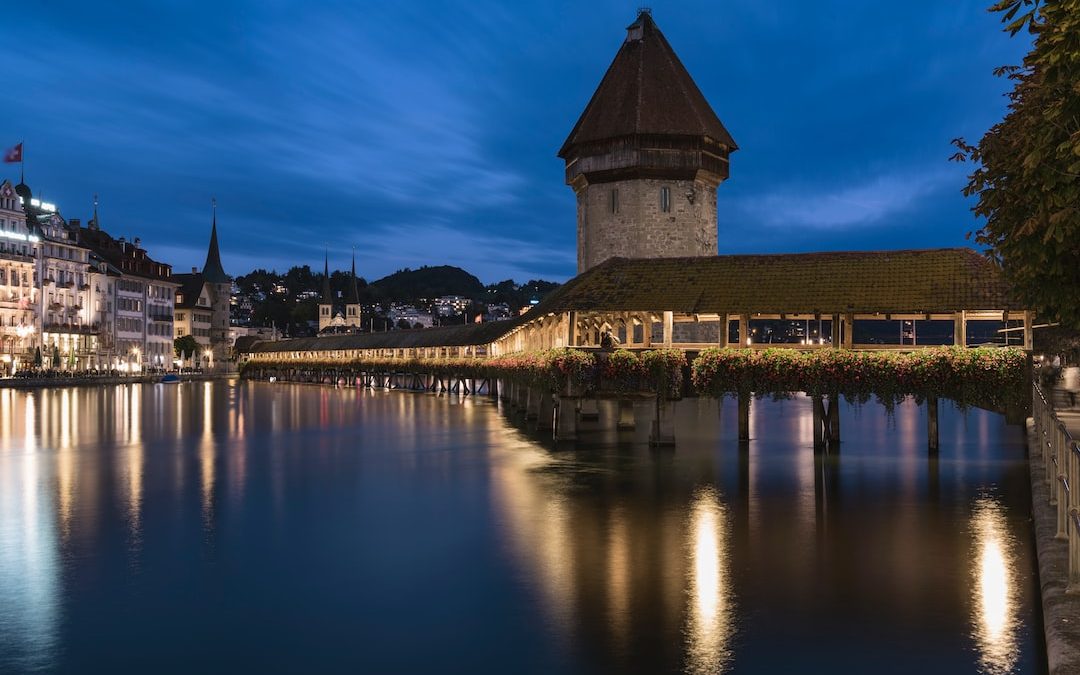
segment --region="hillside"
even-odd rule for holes
[[[418,298],[432,298],[448,295],[458,295],[474,299],[483,299],[485,287],[477,277],[458,267],[444,265],[431,267],[426,266],[415,270],[404,269],[369,284],[368,291],[373,299],[380,302],[410,302]]]

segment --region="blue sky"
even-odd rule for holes
[[[160,0],[146,3],[27,2],[7,8],[0,146],[25,140],[27,183],[69,218],[88,218],[94,193],[100,194],[102,226],[115,236],[140,237],[152,255],[183,271],[204,259],[212,195],[217,197],[223,261],[229,274],[301,264],[321,265],[324,246],[330,246],[331,267],[347,268],[350,248],[356,246],[359,273],[372,280],[403,267],[443,264],[461,265],[488,283],[507,278],[564,280],[575,273],[575,208],[556,153],[622,42],[639,2],[333,2]],[[965,246],[965,234],[978,226],[960,192],[970,167],[947,162],[952,137],[976,139],[1005,113],[1007,83],[991,75],[993,67],[1020,62],[1027,45],[1022,37],[1009,39],[983,0],[892,2],[775,0],[656,0],[653,17],[741,148],[732,158],[731,178],[719,188],[720,253]],[[2,176],[18,180],[18,165],[7,164]]]

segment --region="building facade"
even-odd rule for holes
[[[577,198],[578,272],[583,272],[611,257],[675,257],[716,255],[718,251],[716,188],[729,174],[729,155],[738,148],[646,10],[642,10],[628,30],[626,39],[593,96],[559,152],[566,165],[566,183],[574,189]]]
[[[40,301],[39,276],[39,255],[40,237],[28,228],[21,197],[9,180],[0,183],[0,372],[10,374],[33,357],[33,350],[40,345],[40,325],[37,308]]]

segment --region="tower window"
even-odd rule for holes
[[[663,212],[670,212],[671,208],[671,202],[670,187],[662,187],[660,190],[660,210]]]
[[[616,214],[619,212],[619,198],[618,189],[612,189],[610,192],[610,205],[611,213]]]

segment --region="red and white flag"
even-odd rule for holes
[[[8,163],[18,163],[23,161],[23,144],[21,141],[20,143],[6,150],[3,157],[3,162]]]

